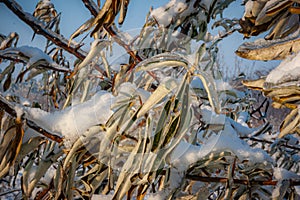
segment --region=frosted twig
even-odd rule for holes
[[[119,45],[123,47],[130,56],[137,62],[141,62],[142,60],[143,59],[139,56],[134,54],[134,53],[129,45],[124,42],[110,26],[108,26],[104,25],[103,27],[113,38]],[[86,7],[91,13],[92,15],[96,17],[99,11],[98,7],[97,6],[93,1],[89,0],[82,0],[82,1]]]
[[[51,133],[40,127],[34,122],[30,120],[26,119],[26,116],[25,119],[23,114],[22,118],[24,121],[24,118],[27,125],[27,126],[41,134],[46,137],[50,139],[59,143],[60,143],[64,140],[62,138],[56,135]],[[15,110],[13,105],[9,102],[1,95],[0,96],[0,105],[1,109],[2,109],[6,112],[13,117],[17,117],[17,114]]]

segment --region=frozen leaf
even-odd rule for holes
[[[174,89],[178,86],[178,84],[176,80],[172,78],[166,78],[163,83],[161,83],[158,87],[152,94],[145,103],[144,103],[137,116],[138,117],[142,116],[147,112],[156,104],[159,102],[166,96]]]

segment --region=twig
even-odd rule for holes
[[[268,102],[266,97],[262,103],[261,103],[259,107],[255,109],[251,112],[250,111],[250,116],[253,117],[254,117],[254,115],[257,111],[260,115],[260,118],[258,119],[257,120],[264,119],[264,121],[266,120],[263,118],[267,117],[265,116],[267,112],[269,105],[269,100]],[[264,106],[266,102],[265,114],[263,115],[261,111],[261,110]]]
[[[186,178],[192,180],[204,182],[213,182],[226,183],[228,180],[228,178],[224,177],[210,177],[202,176],[190,175],[186,175]],[[275,180],[262,181],[256,180],[251,181],[247,180],[239,179],[232,179],[234,184],[251,185],[271,185],[275,186],[277,183],[277,181]],[[290,185],[293,186],[299,186],[300,184],[300,180],[290,180]]]
[[[59,143],[60,143],[64,140],[61,137],[51,133],[47,131],[41,127],[40,127],[34,122],[25,118],[23,115],[22,120],[26,120],[25,121],[28,126],[29,127],[34,130],[46,137],[50,139]],[[13,117],[17,117],[17,115],[13,105],[9,102],[1,95],[0,96],[0,108],[2,109],[7,113]]]
[[[21,189],[11,189],[11,190],[0,193],[0,197],[11,193],[17,192],[21,192]],[[1,1],[0,0],[0,2],[1,2]]]
[[[23,21],[31,27],[35,33],[42,35],[55,44],[60,47],[72,54],[76,56],[78,58],[82,60],[86,57],[86,52],[85,52],[78,47],[77,48],[74,44],[68,45],[68,40],[63,37],[62,35],[58,34],[50,29],[46,28],[43,22],[42,22],[38,20],[29,13],[25,12],[18,3],[13,0],[1,0],[0,2],[2,2],[14,13]]]
[[[243,137],[239,137],[242,139],[248,139],[253,141],[265,143],[272,144],[275,142],[266,140],[253,137],[249,137],[245,136]],[[290,145],[286,144],[277,144],[283,146],[284,146],[284,147],[300,151],[300,147]]]
[[[51,69],[50,70],[62,72],[70,72],[70,70],[68,69],[59,68],[55,68],[49,65],[45,65],[41,64],[38,66],[41,68]],[[26,62],[24,60],[17,58],[6,56],[0,55],[0,57],[1,59],[10,60],[14,62],[21,63],[25,64]],[[24,71],[28,70],[27,71],[31,69],[27,69]]]

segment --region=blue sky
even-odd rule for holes
[[[241,67],[240,72],[245,71],[247,75],[253,75],[254,71],[258,69],[268,69],[276,66],[278,62],[274,62],[268,63],[256,61],[256,62],[244,60],[236,57],[234,53],[238,46],[244,42],[242,34],[236,33],[223,40],[220,46],[221,64],[228,75],[229,74],[238,74],[239,72],[234,66],[238,61]],[[57,11],[62,13],[60,30],[64,37],[69,38],[72,33],[90,17],[90,13],[84,6],[81,0],[52,0]],[[32,46],[43,47],[45,43],[45,39],[41,36],[37,35],[33,41],[31,41],[33,33],[32,29],[17,18],[5,5],[0,3],[0,33],[7,35],[11,32],[15,31],[19,33],[20,35],[19,45],[28,45]],[[127,16],[121,29],[125,31],[137,28],[141,28],[145,21],[145,17],[152,5],[155,8],[163,5],[169,1],[167,0],[131,0],[128,10]],[[224,13],[224,17],[231,18],[235,17],[237,18],[242,17],[244,8],[240,5],[241,1],[235,1]],[[21,5],[26,12],[33,13],[36,3],[37,5],[38,0],[18,0],[17,2]],[[88,46],[83,48],[88,49]]]

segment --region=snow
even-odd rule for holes
[[[240,139],[237,133],[233,128],[228,122],[226,122],[224,130],[220,133],[218,134],[221,134],[217,141],[213,150],[214,151],[222,152],[223,151],[229,151],[236,155],[239,159],[240,160],[249,160],[249,162],[254,163],[258,163],[273,162],[272,158],[264,151],[260,149],[255,149],[250,147],[247,143]],[[215,139],[209,139],[211,140],[209,141],[213,140]]]
[[[289,57],[282,62],[281,62],[279,66],[272,70],[267,77],[266,80],[267,83],[278,84],[285,83],[283,82],[298,81],[300,78],[300,53],[299,51],[296,55],[292,56]]]
[[[260,149],[255,149],[250,147],[247,143],[240,139],[237,133],[233,128],[229,122],[230,121],[226,121],[224,129],[217,134],[212,136],[206,140],[204,142],[202,146],[196,146],[186,142],[182,141],[179,144],[172,153],[170,159],[172,164],[176,169],[181,170],[185,170],[192,164],[206,156],[210,153],[217,152],[222,152],[227,151],[232,153],[238,157],[238,159],[242,161],[247,160],[251,163],[260,163],[273,162],[272,158],[264,151]]]
[[[24,112],[23,108],[19,105],[17,105],[14,107],[17,117],[17,119],[21,119],[22,116]]]
[[[0,54],[4,55],[7,54],[18,54],[20,53],[25,56],[29,58],[29,59],[26,65],[26,68],[28,68],[32,65],[39,61],[44,61],[48,63],[51,67],[59,69],[66,71],[69,71],[69,69],[61,66],[59,65],[51,59],[49,55],[48,55],[38,48],[29,46],[22,46],[20,47],[11,47],[4,50],[0,50]]]
[[[300,176],[295,173],[294,173],[283,168],[280,168],[276,167],[275,169],[274,167],[273,174],[276,180],[283,180],[296,179],[300,179]]]
[[[282,186],[284,180],[300,180],[300,175],[297,174],[293,172],[287,170],[283,168],[281,168],[275,167],[273,171],[273,175],[274,177],[278,182],[275,188],[272,193],[272,197],[274,198],[280,196],[280,186]],[[300,195],[300,186],[294,186],[297,194]]]
[[[204,12],[199,12],[199,8],[198,7],[194,7],[194,1],[187,3],[189,1],[185,0],[171,0],[165,5],[156,9],[155,9],[151,12],[151,16],[162,26],[167,27],[172,23],[177,21],[177,19],[182,18],[184,19],[185,17],[189,16],[194,13],[198,13],[200,17]],[[212,2],[211,0],[204,0],[206,1],[201,1],[201,6],[206,9],[210,8],[210,6]]]
[[[202,106],[202,111],[201,109],[202,113],[201,111],[202,117],[204,119],[202,119],[205,123],[206,124],[223,124],[221,125],[225,124],[226,118],[226,116],[222,114],[217,114],[209,109],[211,108],[207,106]]]
[[[25,112],[28,119],[33,121],[46,130],[64,137],[65,139],[65,145],[68,147],[80,136],[85,133],[87,129],[94,125],[100,124],[104,124],[112,114],[111,106],[114,102],[114,98],[111,94],[104,91],[100,91],[94,95],[91,99],[87,101],[65,109],[61,111],[57,111],[50,113],[37,108],[25,108]]]

